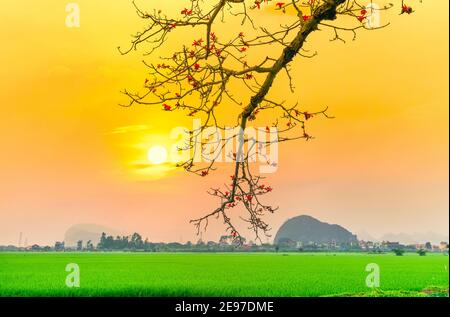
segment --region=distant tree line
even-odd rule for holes
[[[78,240],[75,247],[71,246],[66,246],[64,241],[59,241],[55,242],[54,246],[40,246],[36,244],[26,247],[19,247],[11,245],[7,246],[0,246],[0,251],[32,251],[36,252],[67,251],[122,251],[145,252],[362,252],[377,253],[394,252],[395,255],[401,256],[406,252],[417,252],[420,256],[424,256],[429,252],[434,252],[433,246],[428,241],[423,248],[415,248],[415,246],[405,246],[398,243],[384,243],[375,246],[371,249],[362,248],[359,244],[316,243],[312,242],[304,244],[289,240],[281,241],[276,244],[264,243],[258,245],[250,241],[248,244],[242,236],[243,245],[239,245],[234,242],[233,236],[229,235],[222,235],[218,241],[219,242],[211,241],[204,242],[201,238],[195,244],[189,241],[185,243],[173,242],[166,243],[162,242],[150,242],[146,237],[145,241],[140,234],[136,232],[128,236],[113,236],[102,233],[98,244],[96,245],[89,239],[84,245],[83,240]],[[441,252],[448,256],[448,245],[443,242]]]
[[[113,236],[108,236],[103,232],[101,236],[100,241],[97,246],[97,249],[102,250],[139,250],[144,249],[144,246],[148,244],[148,238],[144,242],[141,235],[137,233],[134,233],[130,236],[118,236],[114,238]]]

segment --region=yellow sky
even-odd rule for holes
[[[146,107],[122,108],[117,105],[125,100],[120,92],[123,88],[140,89],[146,75],[141,60],[143,51],[121,56],[115,47],[129,44],[130,35],[145,26],[136,16],[130,1],[80,0],[81,28],[65,27],[66,1],[28,1],[3,3],[0,13],[0,38],[2,49],[0,61],[0,243],[15,243],[21,230],[32,241],[45,244],[60,238],[71,224],[96,223],[116,228],[125,232],[138,231],[153,240],[196,239],[188,220],[209,210],[216,203],[204,193],[209,187],[223,182],[231,167],[224,163],[216,174],[205,180],[172,168],[143,170],[138,166],[145,163],[148,148],[155,144],[169,145],[168,133],[175,126],[193,124],[184,116]],[[301,214],[309,214],[323,220],[341,224],[356,232],[364,230],[373,233],[431,231],[448,234],[448,2],[435,0],[410,1],[417,11],[409,16],[391,13],[381,16],[392,25],[382,30],[359,33],[356,42],[347,35],[348,43],[330,42],[333,33],[324,30],[311,35],[305,47],[320,54],[312,59],[296,58],[292,66],[296,93],[289,96],[285,77],[278,78],[272,96],[299,102],[306,110],[313,111],[327,105],[336,118],[332,120],[317,119],[311,122],[309,132],[317,138],[307,143],[301,141],[281,146],[278,172],[267,177],[276,190],[268,199],[281,209],[269,219],[275,231],[286,218]],[[255,17],[258,23],[274,27],[287,18],[280,12],[265,10]],[[174,12],[186,5],[177,0],[163,1],[146,1],[148,9],[163,7]],[[173,35],[168,48],[152,56],[148,60],[168,52],[188,37],[185,32]],[[240,32],[239,24],[231,22],[225,28],[217,27],[217,33]],[[216,239],[223,227],[214,223],[206,236]],[[255,58],[268,54],[280,55],[274,46],[267,51],[254,53]]]

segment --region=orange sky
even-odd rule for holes
[[[133,166],[145,160],[148,148],[156,144],[170,146],[168,134],[174,125],[190,126],[191,122],[180,114],[162,112],[158,107],[121,108],[117,105],[125,100],[119,91],[124,88],[139,89],[146,75],[141,60],[143,51],[121,56],[115,47],[128,45],[131,34],[143,27],[142,21],[137,18],[130,1],[80,0],[81,28],[65,27],[65,1],[29,1],[3,3],[0,15],[0,37],[2,48],[0,63],[0,244],[17,243],[21,230],[31,243],[49,243],[62,237],[69,226],[79,223],[95,223],[119,229],[124,232],[138,231],[152,240],[196,240],[194,228],[187,221],[206,212],[216,204],[205,192],[210,187],[222,182],[230,173],[231,166],[222,165],[217,173],[205,179],[170,168],[142,172]],[[359,33],[356,41],[330,42],[332,34],[327,31],[315,33],[309,39],[306,47],[319,53],[314,59],[296,58],[293,64],[296,93],[286,99],[291,102],[298,101],[311,112],[328,104],[335,120],[317,119],[310,123],[309,132],[317,138],[310,142],[298,141],[280,147],[279,170],[267,180],[276,189],[267,199],[280,207],[280,211],[267,219],[275,230],[288,218],[300,214],[308,214],[328,222],[338,223],[356,232],[365,230],[375,235],[391,232],[435,232],[448,235],[448,2],[435,0],[410,1],[417,11],[413,15],[384,14],[381,18],[391,22],[391,26],[382,30]],[[256,21],[275,26],[286,18],[282,13],[266,9],[255,17]],[[280,77],[272,96],[287,97],[286,78]],[[220,222],[211,226],[205,237],[217,240],[223,228]],[[177,12],[186,5],[177,0],[164,1],[164,8]],[[158,56],[162,55],[187,37],[179,33]],[[240,29],[238,24],[230,22],[225,29],[218,27],[217,33]],[[149,10],[161,7],[156,0],[145,2]],[[265,53],[280,54],[274,47]]]

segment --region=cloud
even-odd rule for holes
[[[129,165],[136,169],[144,169],[153,167],[153,165],[152,164],[140,163],[135,163],[137,164],[133,164]]]
[[[125,126],[117,127],[111,131],[105,134],[121,134],[137,132],[148,130],[151,128],[147,125],[128,125],[130,126]]]

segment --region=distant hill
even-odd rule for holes
[[[279,229],[275,237],[274,243],[276,244],[288,239],[297,242],[310,243],[308,242],[323,243],[327,243],[334,241],[337,243],[357,243],[357,237],[349,231],[339,225],[322,222],[310,216],[302,215],[287,220]]]
[[[360,240],[376,242],[388,241],[393,242],[398,242],[405,245],[412,244],[423,244],[427,242],[437,245],[441,242],[449,242],[449,236],[429,231],[427,232],[403,233],[387,233],[383,235],[379,236],[373,236],[365,231],[361,231],[356,234]]]
[[[449,240],[448,236],[435,233],[431,232],[424,233],[412,233],[414,234],[400,233],[396,234],[390,233],[384,235],[379,238],[380,241],[394,241],[399,242],[405,244],[413,244],[429,242],[433,244],[438,244],[441,242],[448,242]]]
[[[366,231],[364,230],[363,230],[361,231],[356,232],[356,234],[359,240],[368,241],[377,242],[380,240]]]
[[[114,229],[95,224],[78,224],[72,226],[66,231],[64,241],[66,246],[71,247],[76,246],[78,240],[82,240],[84,246],[90,239],[95,247],[98,243],[103,232],[109,235],[115,236],[120,235],[120,232]]]

